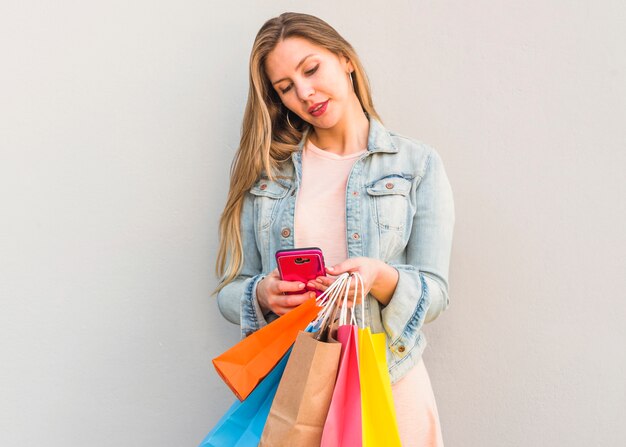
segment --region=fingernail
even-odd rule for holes
[[[299,289],[302,289],[306,286],[302,283],[301,283],[298,285]]]
[[[316,294],[314,292],[310,292],[309,295],[310,298],[315,298],[316,296]]]
[[[334,269],[334,267],[330,266],[332,267],[327,267],[327,269],[333,271]]]

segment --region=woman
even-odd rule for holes
[[[221,220],[217,271],[222,280],[217,288],[220,311],[228,320],[240,324],[244,337],[306,300],[314,292],[304,292],[305,286],[323,291],[339,273],[359,271],[368,292],[365,302],[367,324],[376,332],[387,333],[389,371],[403,446],[443,446],[438,415],[431,385],[421,357],[426,343],[421,326],[437,317],[448,305],[447,282],[454,216],[452,193],[440,158],[431,147],[385,130],[373,105],[367,78],[355,50],[331,26],[311,15],[286,13],[265,23],[256,37],[250,59],[250,89],[243,121],[241,142],[233,163],[229,195]],[[309,246],[322,247],[330,277],[321,277],[307,284],[280,280],[273,254],[280,249]]]

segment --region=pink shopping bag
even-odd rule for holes
[[[329,411],[326,419],[322,436],[321,447],[350,447],[362,445],[361,398],[358,359],[358,337],[356,325],[340,325],[337,330],[337,339],[341,344],[341,354],[338,373]]]

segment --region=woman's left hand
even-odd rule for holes
[[[358,272],[363,280],[364,295],[371,293],[381,304],[386,305],[390,300],[395,290],[399,275],[396,269],[378,259],[362,257],[348,259],[332,267],[326,267],[327,273],[332,276],[319,277],[314,280],[308,282],[308,286],[322,291],[326,290],[334,281],[339,274],[346,272]],[[349,306],[353,305],[352,301],[355,293],[355,282],[352,280],[349,293]],[[361,286],[357,292],[357,303],[359,303],[361,298]]]

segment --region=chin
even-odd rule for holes
[[[319,128],[326,129],[330,129],[336,126],[340,120],[339,117],[331,115],[327,115],[329,116],[323,116],[319,118],[321,119],[317,119],[310,123],[312,125]]]

